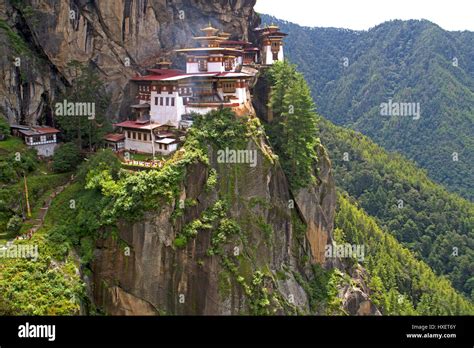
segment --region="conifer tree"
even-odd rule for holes
[[[72,116],[56,115],[55,119],[62,131],[64,139],[68,142],[75,142],[80,149],[87,143],[90,150],[101,141],[104,135],[112,130],[111,124],[105,116],[106,111],[110,101],[110,96],[95,70],[76,61],[72,61],[68,65],[69,68],[74,70],[78,76],[73,82],[59,97],[56,102],[63,103],[65,99],[67,102],[90,103],[95,103],[95,115],[93,119],[78,115]]]
[[[273,86],[270,104],[275,117],[273,123],[270,127],[269,135],[276,152],[280,157],[282,165],[293,189],[298,189],[307,185],[314,181],[313,168],[317,158],[315,148],[319,140],[317,136],[317,117],[309,88],[306,83],[302,74],[296,72],[295,67],[287,63],[276,63],[272,69]]]

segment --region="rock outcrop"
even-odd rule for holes
[[[352,280],[350,284],[345,285],[339,289],[339,297],[342,301],[342,307],[347,314],[351,315],[363,316],[372,315],[381,316],[381,314],[370,298],[371,291],[367,284],[368,276],[366,270],[359,265],[357,265],[349,272]]]
[[[311,249],[312,261],[321,264],[326,264],[325,253],[326,245],[333,244],[332,233],[334,225],[334,221],[336,202],[336,193],[331,164],[324,146],[319,145],[317,151],[319,161],[316,176],[320,182],[317,185],[313,185],[300,189],[295,196],[296,202],[304,221],[307,226],[307,236]]]
[[[177,204],[164,207],[160,212],[148,212],[142,221],[133,224],[121,223],[117,238],[108,237],[99,241],[92,268],[94,276],[94,296],[96,304],[108,314],[149,314],[149,303],[154,308],[154,314],[233,314],[252,313],[251,302],[259,299],[247,297],[245,288],[225,266],[226,261],[217,255],[208,255],[213,231],[202,231],[182,250],[172,244],[182,226],[197,218],[220,197],[225,196],[230,203],[230,215],[241,227],[242,233],[225,244],[225,253],[237,266],[237,272],[248,285],[253,282],[257,272],[264,274],[265,287],[270,290],[271,298],[281,304],[274,307],[275,314],[309,313],[308,295],[295,278],[294,273],[305,276],[310,268],[313,248],[309,242],[314,230],[307,233],[297,209],[315,216],[307,216],[308,221],[315,221],[321,217],[317,214],[332,216],[335,206],[304,199],[300,208],[292,204],[292,198],[286,178],[278,162],[272,161],[271,151],[262,139],[259,143],[249,140],[248,150],[257,151],[257,166],[219,164],[216,160],[216,154],[210,153],[210,167],[216,169],[218,184],[210,193],[206,189],[206,181],[210,169],[202,164],[195,164],[188,167],[186,178],[182,185],[182,200],[198,202],[195,206],[186,207],[182,217],[174,223],[172,217]],[[320,182],[320,189],[330,196],[335,195],[333,179],[328,175],[326,180]],[[319,206],[316,210],[307,210],[306,204]],[[331,224],[324,223],[329,235]],[[254,289],[254,296],[258,295],[258,289]]]
[[[52,105],[60,90],[73,82],[76,73],[67,66],[69,62],[76,61],[94,66],[100,74],[113,97],[107,115],[114,120],[127,116],[129,109],[125,97],[129,78],[155,65],[157,57],[166,57],[180,63],[173,50],[191,44],[193,35],[200,34],[199,30],[210,22],[217,27],[244,39],[254,39],[250,29],[258,25],[258,18],[253,10],[255,0],[219,0],[215,1],[197,0],[114,0],[96,1],[74,0],[63,1],[45,0],[29,0],[21,1],[1,0],[0,5],[0,43],[4,53],[0,59],[1,78],[0,83],[0,111],[13,123],[22,122],[32,124],[53,122]]]

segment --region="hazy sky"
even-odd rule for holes
[[[282,19],[306,26],[329,27],[339,27],[360,30],[368,29],[385,21],[393,19],[426,19],[437,24],[447,30],[467,30],[474,31],[474,0],[258,0],[254,10],[260,13],[269,14]]]

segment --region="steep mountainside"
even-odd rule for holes
[[[92,266],[95,302],[108,314],[272,314],[311,313],[309,295],[297,280],[313,278],[310,262],[325,263],[324,246],[331,242],[335,205],[335,189],[328,159],[320,161],[322,177],[319,195],[302,196],[293,204],[286,178],[260,134],[256,133],[249,138],[242,137],[244,148],[257,154],[257,165],[253,168],[246,164],[221,164],[217,162],[217,145],[209,138],[200,138],[207,143],[201,145],[208,149],[208,164],[200,162],[185,166],[184,182],[177,182],[179,198],[159,206],[159,213],[149,212],[138,222],[120,224],[117,238],[99,239]],[[321,210],[321,215],[316,214],[307,203]],[[123,251],[128,245],[132,249],[129,256]],[[221,134],[219,142],[232,140]],[[315,225],[317,229],[305,228],[302,217],[308,226]],[[189,231],[195,228],[196,236]]]
[[[322,118],[319,123],[321,141],[328,149],[334,168],[337,186],[351,194],[368,214],[377,218],[378,225],[394,236],[405,246],[414,252],[417,257],[425,261],[438,274],[446,275],[456,289],[463,293],[469,298],[474,299],[474,279],[471,274],[474,267],[474,204],[452,193],[447,192],[441,185],[435,183],[428,178],[425,172],[399,154],[388,153],[365,136],[357,132],[337,126]]]
[[[59,91],[72,82],[76,72],[67,65],[72,61],[89,64],[99,71],[112,95],[112,102],[108,111],[109,118],[115,119],[126,116],[129,111],[127,104],[122,102],[127,90],[129,78],[145,68],[154,66],[157,56],[175,59],[174,49],[191,44],[192,38],[203,27],[210,22],[227,32],[247,38],[253,34],[247,29],[256,26],[257,17],[253,11],[255,0],[240,0],[236,1],[222,0],[209,2],[204,0],[166,0],[148,1],[144,0],[92,1],[70,0],[65,1],[43,0],[39,1],[21,0],[1,0],[0,5],[0,43],[2,47],[0,91],[0,110],[12,123],[52,122],[51,109]]]
[[[428,171],[429,176],[445,186],[471,200],[474,196],[474,142],[474,32],[448,32],[428,21],[395,21],[384,23],[367,31],[353,31],[344,29],[303,27],[263,15],[261,20],[266,23],[275,22],[294,39],[287,40],[285,48],[288,57],[303,72],[311,87],[319,113],[337,124],[347,126],[362,132],[387,149],[399,151]],[[388,103],[390,99],[395,103],[419,103],[420,116],[385,116],[381,115],[381,103]]]

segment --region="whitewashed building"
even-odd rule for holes
[[[25,126],[11,125],[11,127],[13,134],[21,137],[24,141],[27,146],[35,149],[39,156],[49,157],[53,155],[56,148],[58,144],[58,134],[61,132],[57,129],[52,127],[40,126],[31,127]]]
[[[272,24],[263,28],[256,28],[255,31],[260,35],[261,47],[261,65],[271,65],[277,61],[284,61],[284,57],[283,40],[287,34],[280,31],[280,28],[277,26]]]
[[[194,38],[197,43],[197,47],[176,50],[179,54],[184,54],[186,59],[186,71],[174,69],[170,69],[171,62],[159,62],[159,69],[148,69],[149,74],[132,78],[137,90],[138,103],[149,105],[148,112],[153,123],[164,124],[170,124],[179,128],[184,115],[196,114],[205,114],[220,107],[241,108],[248,107],[250,102],[249,81],[255,76],[241,71],[243,66],[257,64],[258,48],[252,46],[249,42],[228,40],[230,34],[226,33],[217,34],[218,30],[210,26],[201,30],[206,34]]]
[[[221,32],[210,25],[202,29],[203,35],[195,37],[196,47],[179,49],[175,51],[186,56],[186,71],[170,68],[171,62],[160,61],[157,69],[148,69],[148,75],[132,77],[132,93],[136,92],[136,104],[131,107],[138,116],[136,121],[126,121],[115,125],[122,129],[125,136],[124,145],[125,149],[140,152],[170,154],[178,148],[179,143],[177,130],[183,130],[192,126],[192,114],[206,114],[211,111],[225,107],[230,108],[238,114],[245,114],[252,110],[251,99],[249,87],[256,74],[259,63],[268,65],[277,60],[283,60],[282,38],[287,34],[280,33],[278,27],[272,26],[258,30],[262,39],[262,48],[255,47],[247,41],[229,40],[231,34]],[[164,127],[168,127],[168,136],[162,137]],[[175,131],[169,132],[173,127]]]

